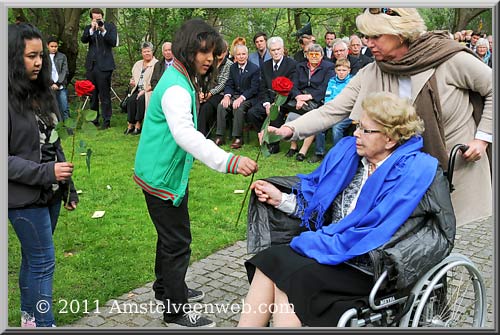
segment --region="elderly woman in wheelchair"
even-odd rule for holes
[[[252,183],[253,194],[250,201],[248,234],[249,252],[260,251],[245,263],[250,285],[238,327],[260,327],[268,325],[272,317],[273,327],[336,326],[346,311],[353,310],[361,313],[374,286],[382,293],[406,290],[447,256],[453,247],[455,232],[455,218],[445,177],[435,158],[421,151],[423,124],[409,101],[387,92],[370,94],[362,103],[363,111],[353,136],[345,138],[332,148],[319,167],[310,174],[293,177],[274,177]],[[445,276],[441,275],[438,287],[446,289]],[[400,298],[414,304],[421,298],[412,296],[412,300]],[[400,297],[392,295],[386,301],[395,301]],[[445,303],[446,295],[441,294],[440,303]],[[450,311],[440,311],[449,317]],[[394,313],[401,312],[403,304]]]

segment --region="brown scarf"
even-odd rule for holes
[[[464,51],[469,53],[475,55],[473,51],[449,38],[448,33],[444,31],[435,31],[425,33],[409,45],[409,49],[406,55],[401,59],[397,61],[380,61],[376,63],[382,71],[392,74],[406,76],[411,76],[438,66],[459,52]],[[448,167],[448,154],[445,143],[444,130],[442,126],[442,112],[436,78],[434,73],[424,86],[416,98],[415,103],[416,112],[424,122],[425,126],[425,130],[423,134],[424,142],[424,146],[423,151],[428,153],[437,158],[445,171]],[[482,98],[475,92],[475,96],[471,95],[471,100],[474,106],[474,117],[477,124],[482,114]]]

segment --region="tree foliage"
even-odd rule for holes
[[[120,45],[114,49],[117,70],[113,75],[114,86],[127,86],[132,65],[140,58],[140,44],[144,41],[151,41],[155,47],[154,53],[157,58],[161,58],[161,45],[166,41],[171,41],[176,31],[184,21],[193,18],[202,18],[215,27],[229,43],[237,36],[245,37],[251,53],[254,48],[252,41],[253,35],[259,31],[264,31],[270,36],[281,36],[290,54],[298,49],[297,37],[293,34],[307,23],[311,21],[312,31],[318,43],[323,44],[325,31],[335,31],[338,37],[348,36],[356,32],[355,17],[362,12],[362,8],[106,8],[105,13],[105,20],[114,22],[117,27]],[[84,62],[87,46],[80,42],[80,37],[84,27],[90,21],[88,8],[9,8],[9,22],[14,22],[16,17],[21,17],[24,21],[31,22],[47,35],[54,35],[61,41],[60,49],[68,58],[70,77],[80,79],[85,77]],[[491,9],[485,8],[419,8],[429,30],[444,29],[452,31],[464,29],[482,30],[491,34]]]

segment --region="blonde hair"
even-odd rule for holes
[[[382,132],[389,137],[399,143],[403,143],[413,136],[422,134],[424,130],[424,123],[416,113],[415,109],[411,104],[409,99],[403,98],[389,92],[376,92],[368,95],[362,102],[362,107],[367,116],[382,126]]]
[[[384,13],[374,14],[370,13],[369,9],[366,10],[356,18],[356,24],[359,31],[366,36],[372,36],[385,34],[402,36],[406,40],[411,42],[415,40],[423,33],[427,30],[425,23],[416,8],[391,8],[391,10],[400,16],[392,16]]]
[[[349,68],[350,68],[350,61],[348,59],[344,58],[341,58],[337,60],[335,64],[335,68],[342,66]]]

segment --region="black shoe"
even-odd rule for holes
[[[192,310],[187,312],[176,318],[172,320],[168,320],[164,315],[164,322],[170,327],[190,327],[188,328],[197,327],[215,327],[215,322],[205,317],[200,313]]]
[[[322,161],[324,157],[325,156],[320,154],[316,154],[312,156],[308,161],[310,163],[316,163]]]
[[[103,123],[99,129],[101,130],[105,130],[111,128],[110,124],[108,123]]]
[[[189,303],[201,301],[205,297],[205,293],[203,291],[199,290],[192,289],[188,288],[188,301]]]
[[[141,128],[135,128],[131,133],[131,135],[137,135],[141,134]]]
[[[93,126],[99,127],[100,125],[99,121],[97,120],[92,120],[94,121],[90,121],[95,125]]]
[[[280,151],[280,147],[279,142],[277,143],[271,143],[268,145],[268,149],[270,154],[275,154],[279,152]]]
[[[124,132],[125,135],[131,134],[135,129],[136,128],[126,128],[126,130]]]
[[[298,151],[295,149],[289,149],[287,153],[284,155],[287,157],[293,157]]]
[[[299,161],[304,161],[305,159],[305,155],[301,153],[298,153],[296,156],[296,160]]]

